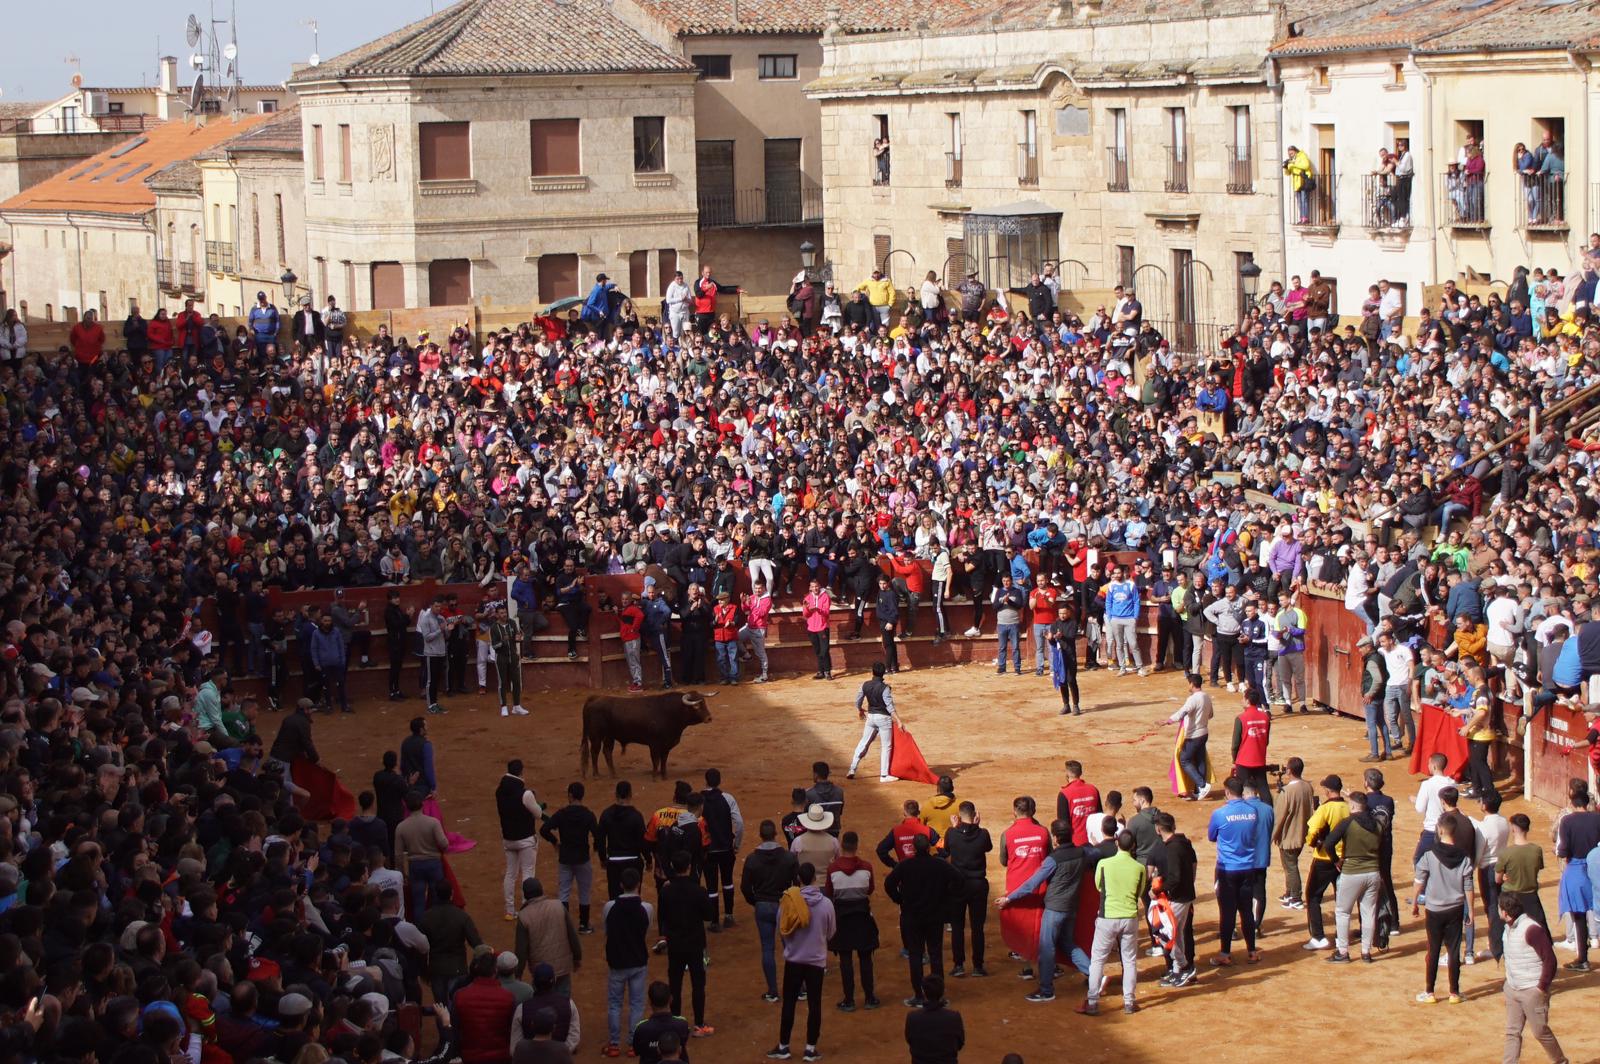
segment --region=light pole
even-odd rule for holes
[[[1262,271],[1259,265],[1253,259],[1249,259],[1240,264],[1239,271],[1241,302],[1240,312],[1242,317],[1247,316],[1250,310],[1255,304],[1258,286],[1258,281]]]
[[[801,243],[799,248],[803,270],[808,280],[816,260],[816,246],[808,240]]]

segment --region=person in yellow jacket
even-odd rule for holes
[[[871,305],[881,324],[888,325],[890,317],[890,312],[896,296],[895,286],[885,275],[882,269],[874,269],[870,279],[861,283],[855,290],[865,292]]]
[[[1309,939],[1304,948],[1312,951],[1331,948],[1325,933],[1322,906],[1323,895],[1338,882],[1339,875],[1339,861],[1342,856],[1343,842],[1338,843],[1331,854],[1323,849],[1323,843],[1333,829],[1350,815],[1348,803],[1344,800],[1342,779],[1337,775],[1330,775],[1321,780],[1322,801],[1308,821],[1305,846],[1312,851],[1313,858],[1305,895]]]
[[[939,778],[936,784],[936,794],[921,804],[919,818],[923,824],[934,827],[942,833],[956,820],[956,802],[953,777],[946,775]]]
[[[1283,169],[1290,179],[1292,191],[1294,192],[1298,224],[1305,225],[1310,223],[1310,195],[1315,183],[1315,176],[1310,157],[1294,145],[1289,145]]]

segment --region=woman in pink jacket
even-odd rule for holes
[[[812,580],[802,604],[803,617],[816,657],[817,671],[812,679],[832,679],[831,660],[829,645],[829,624],[831,609],[831,597],[818,581]]]

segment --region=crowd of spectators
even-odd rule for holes
[[[236,336],[196,315],[180,330],[80,321],[61,351],[7,347],[0,368],[3,665],[0,676],[0,1001],[5,1052],[122,1064],[335,1055],[363,1064],[416,1051],[392,1017],[416,993],[396,931],[399,895],[374,889],[362,854],[301,819],[256,729],[265,706],[227,691],[227,677],[264,673],[272,656],[317,640],[272,606],[273,591],[437,580],[511,586],[523,607],[560,612],[578,575],[662,566],[678,588],[713,586],[732,558],[764,573],[781,599],[812,582],[876,602],[857,561],[929,561],[936,631],[955,638],[946,600],[967,595],[974,629],[1005,586],[1056,575],[1090,627],[1105,614],[1106,552],[1147,555],[1135,576],[1174,634],[1216,634],[1208,604],[1243,596],[1271,604],[1299,582],[1347,589],[1349,606],[1404,640],[1431,610],[1478,623],[1466,582],[1516,599],[1525,625],[1599,601],[1593,452],[1544,430],[1489,455],[1529,417],[1600,381],[1600,331],[1593,312],[1600,236],[1578,270],[1518,276],[1507,293],[1419,308],[1417,323],[1338,321],[1312,287],[1274,290],[1198,356],[1176,354],[1130,290],[1080,320],[1047,270],[1022,311],[970,300],[971,277],[951,310],[913,289],[905,317],[843,312],[841,295],[803,278],[802,318],[742,323],[714,310],[675,337],[647,307],[609,300],[601,322],[549,317],[489,336],[338,336],[308,304],[278,336],[268,300]],[[1183,577],[1201,591],[1181,616],[1159,584]],[[675,591],[669,607],[691,624],[693,595]],[[493,957],[471,961],[474,979],[494,981]]]

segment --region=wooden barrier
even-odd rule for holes
[[[1526,771],[1524,781],[1524,796],[1538,799],[1557,807],[1567,805],[1567,787],[1571,779],[1587,779],[1592,792],[1595,787],[1595,778],[1588,756],[1588,747],[1584,739],[1590,726],[1584,713],[1555,704],[1539,715],[1530,725],[1524,738]]]
[[[1362,651],[1355,645],[1367,632],[1361,620],[1344,607],[1342,600],[1302,592],[1298,605],[1307,615],[1305,661],[1307,694],[1312,700],[1358,719],[1364,719],[1361,693]]]

